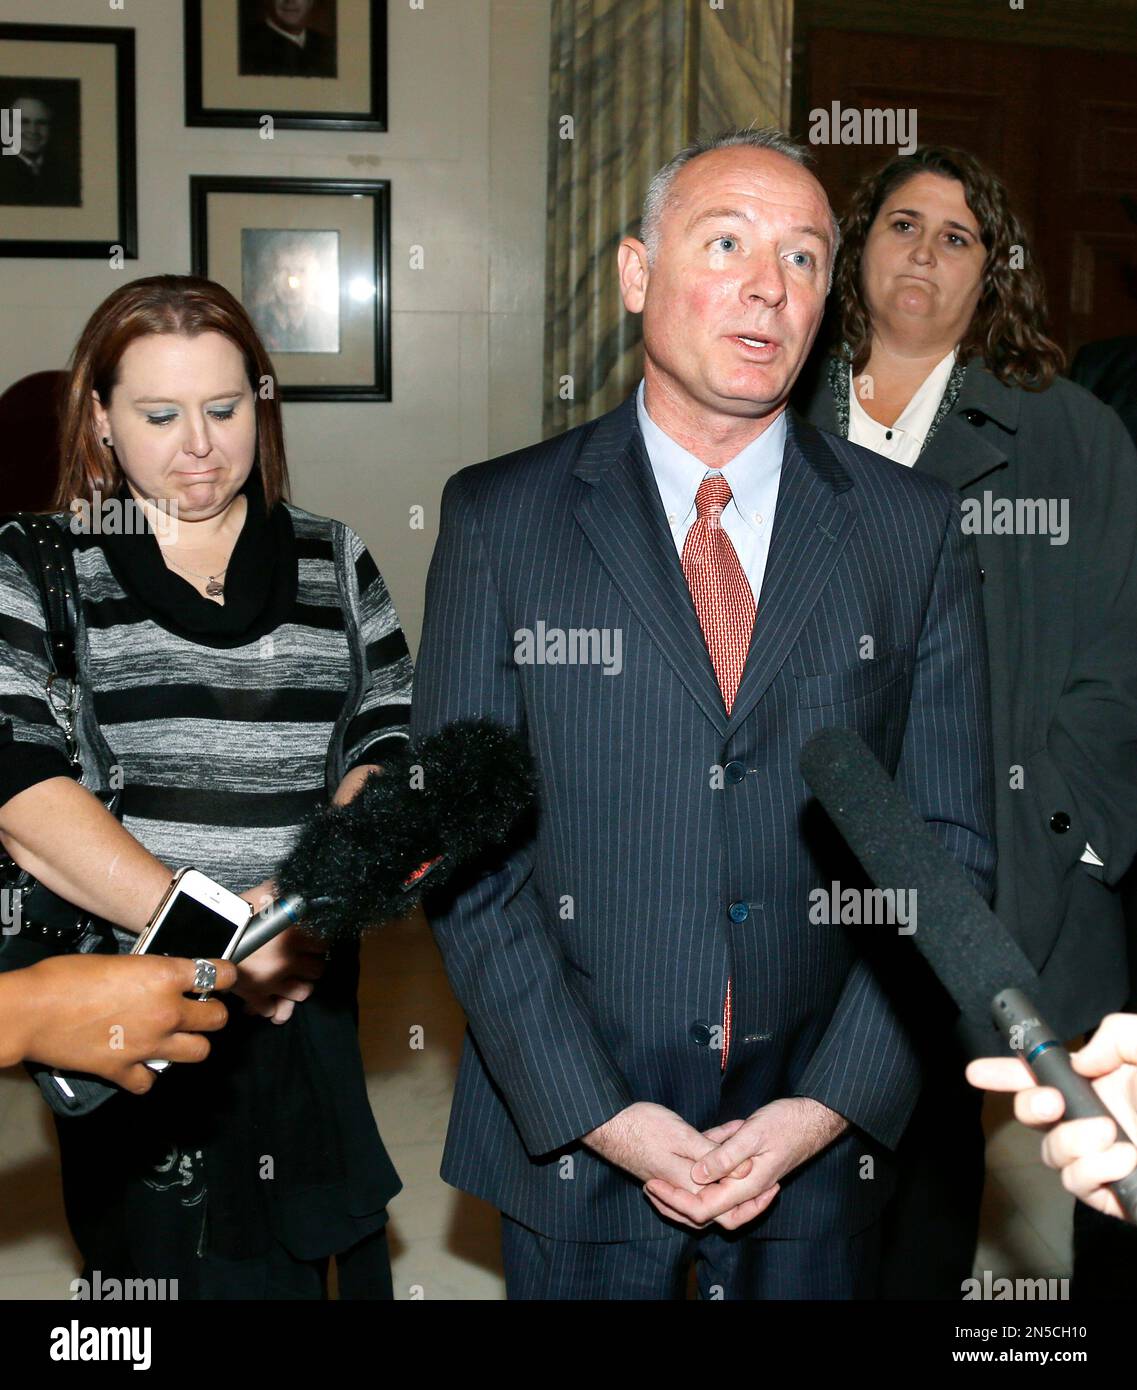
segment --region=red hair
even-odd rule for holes
[[[257,427],[254,466],[259,471],[267,509],[290,495],[281,414],[273,365],[244,308],[225,287],[202,277],[166,274],[136,279],[113,292],[91,315],[72,354],[60,423],[60,474],[53,500],[55,509],[67,509],[76,497],[94,504],[94,494],[115,495],[125,478],[114,452],[102,445],[95,421],[93,391],[106,408],[114,389],[123,352],[135,339],[156,334],[195,336],[209,331],[221,334],[240,350],[254,400]],[[272,387],[266,395],[261,386],[266,380]]]

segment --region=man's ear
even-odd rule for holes
[[[625,237],[619,245],[617,254],[619,279],[622,299],[625,307],[630,313],[641,313],[643,309],[650,275],[647,252],[644,242],[632,237]]]

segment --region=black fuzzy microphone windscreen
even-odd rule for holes
[[[370,775],[350,803],[322,809],[308,819],[294,847],[275,876],[282,895],[296,895],[308,904],[303,920],[304,929],[329,939],[358,935],[365,928],[404,915],[459,866],[494,846],[503,845],[522,816],[535,806],[536,778],[530,751],[520,734],[490,720],[458,721],[383,753],[383,772]]]

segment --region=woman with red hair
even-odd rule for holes
[[[22,529],[0,526],[0,710],[9,734],[0,746],[0,838],[11,856],[55,893],[109,923],[121,953],[130,950],[180,864],[189,863],[260,908],[274,893],[273,874],[311,811],[348,798],[408,732],[410,658],[386,586],[362,542],[349,527],[291,505],[274,369],[245,311],[223,287],[200,278],[162,275],[125,284],[94,311],[73,354],[61,436],[62,471],[53,518],[74,555],[80,600],[77,645],[82,696],[78,727],[83,783],[74,781],[63,735],[45,695],[44,620]],[[400,1186],[370,1114],[356,1030],[357,948],[338,944],[330,951],[294,928],[241,964],[234,991],[243,1001],[198,1067],[173,1067],[143,1096],[119,1092],[90,1115],[58,1120],[67,1215],[87,1268],[108,1277],[177,1279],[180,1298],[324,1298],[329,1258],[336,1256],[341,1296],[391,1297],[385,1207]],[[120,822],[97,793],[121,787]]]

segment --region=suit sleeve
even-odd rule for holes
[[[1093,474],[1070,518],[1071,538],[1079,549],[1076,603],[1076,645],[1044,749],[1032,760],[1028,774],[1036,778],[1050,813],[1063,809],[1071,816],[1071,828],[1056,847],[1077,859],[1087,842],[1104,863],[1101,869],[1083,862],[1081,869],[1115,887],[1137,855],[1137,796],[1137,536],[1137,452],[1115,411],[1102,407],[1094,412],[1095,425],[1084,464]]]
[[[536,1157],[566,1147],[632,1103],[634,1097],[589,1016],[566,981],[566,966],[548,922],[550,911],[534,881],[534,847],[532,835],[503,861],[438,893],[426,907],[451,985],[467,1016],[473,1038],[530,1154]],[[479,528],[460,473],[449,481],[443,495],[439,538],[428,577],[423,635],[414,682],[411,731],[418,737],[460,718],[486,717],[525,732],[524,701],[508,631]]]
[[[915,663],[908,721],[895,780],[942,847],[957,860],[988,902],[994,890],[995,854],[993,834],[994,814],[987,654],[974,540],[962,532],[960,502],[955,498],[948,519]],[[795,1093],[821,1101],[890,1149],[899,1141],[919,1093],[922,1071],[908,1031],[890,1002],[879,975],[863,956],[850,972],[833,1017]]]

